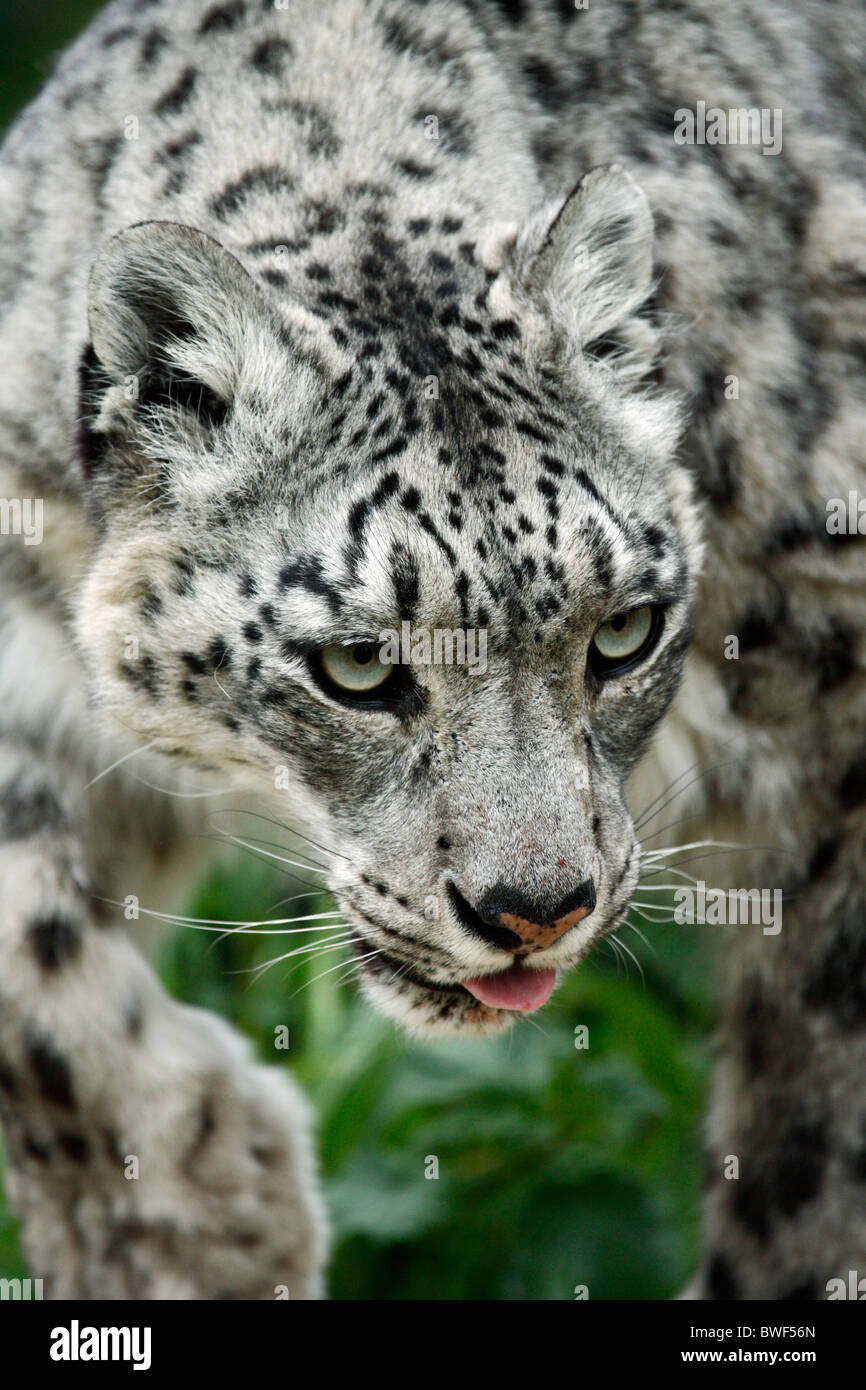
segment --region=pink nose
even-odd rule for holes
[[[591,910],[590,906],[579,906],[556,920],[546,924],[540,924],[509,912],[499,913],[499,921],[504,927],[518,936],[523,944],[513,953],[517,956],[524,956],[533,952],[547,948],[555,942],[571,927],[588,916]]]

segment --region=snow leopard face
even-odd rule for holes
[[[101,705],[162,752],[208,768],[233,769],[271,799],[285,786],[330,854],[330,884],[349,925],[365,993],[389,1015],[424,1031],[495,1032],[547,999],[558,976],[619,922],[638,879],[639,851],[623,798],[623,783],[674,693],[685,654],[699,541],[688,484],[673,458],[678,428],[673,408],[634,383],[647,364],[653,326],[639,313],[651,283],[651,219],[644,198],[621,170],[600,168],[528,227],[473,240],[449,219],[398,235],[370,225],[348,260],[307,273],[305,291],[260,278],[205,233],[167,223],[142,224],[109,241],[92,274],[91,339],[82,356],[82,460],[100,543],[77,627]]]

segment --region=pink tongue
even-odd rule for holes
[[[462,985],[481,1002],[492,1007],[511,1010],[528,1011],[538,1008],[546,1002],[552,993],[556,980],[555,969],[535,970],[529,969],[517,962],[512,967],[503,973],[462,980]]]

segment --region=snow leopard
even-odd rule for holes
[[[281,1069],[261,1067],[225,1021],[169,997],[142,949],[155,914],[176,912],[212,844],[202,833],[225,788],[319,845],[364,994],[400,1026],[429,1035],[493,1035],[545,1004],[560,978],[622,923],[642,873],[676,844],[740,846],[696,869],[731,886],[758,883],[785,896],[781,931],[730,928],[707,1130],[703,1255],[690,1295],[711,1299],[821,1299],[830,1280],[866,1266],[866,552],[860,496],[866,495],[866,119],[863,8],[814,0],[213,0],[113,0],[67,51],[0,151],[0,605],[0,1093],[10,1192],[28,1261],[52,1298],[315,1298],[322,1293],[328,1238],[305,1099]],[[383,631],[482,634],[484,663],[383,658]]]

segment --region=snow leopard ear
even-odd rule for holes
[[[218,425],[230,405],[243,352],[258,305],[265,311],[259,289],[233,255],[205,232],[180,224],[154,221],[134,225],[109,239],[92,270],[89,289],[89,318],[93,363],[116,384],[123,384],[126,400],[133,404],[182,406],[207,426]]]
[[[583,346],[601,338],[634,313],[651,290],[653,265],[653,219],[646,196],[627,172],[617,164],[592,168],[565,199],[533,216],[520,238],[516,251],[523,286]]]

